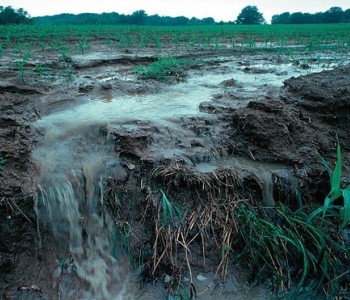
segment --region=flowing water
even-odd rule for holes
[[[57,257],[47,258],[57,262],[47,271],[53,273],[52,299],[158,299],[164,296],[164,292],[159,289],[151,289],[141,296],[137,294],[130,278],[131,271],[126,259],[122,255],[115,238],[115,226],[108,212],[104,208],[104,178],[109,167],[119,163],[118,158],[113,153],[113,142],[108,133],[110,128],[131,120],[149,121],[156,125],[165,125],[174,130],[179,130],[179,126],[171,122],[173,118],[192,115],[198,116],[202,115],[198,107],[201,102],[210,100],[213,94],[225,90],[220,82],[233,77],[243,84],[239,92],[256,94],[260,87],[267,82],[280,86],[284,79],[291,76],[290,66],[279,66],[290,71],[284,76],[269,73],[259,75],[247,74],[233,66],[226,74],[209,74],[192,77],[187,82],[168,87],[158,94],[148,95],[121,96],[104,101],[100,99],[89,99],[80,105],[45,116],[35,124],[44,132],[43,143],[34,151],[33,158],[37,165],[40,173],[39,195],[35,208],[38,220],[39,247],[45,248],[47,231],[52,232],[55,251]],[[212,290],[210,294],[203,295],[200,299],[210,299],[216,294],[218,299],[266,299],[267,292],[259,289],[250,289],[237,280],[219,293]],[[231,162],[232,166],[245,168],[255,173],[263,184],[264,201],[268,205],[273,205],[271,172],[276,166],[254,164],[245,160],[236,160]],[[214,171],[217,166],[209,164],[200,164],[196,167],[202,172]],[[237,102],[237,107],[244,106],[247,101]],[[73,275],[75,279],[67,280],[66,273]]]
[[[107,138],[100,135],[98,126],[83,128],[79,126],[74,130],[69,127],[69,133],[63,137],[51,127],[46,127],[46,134],[43,145],[35,151],[34,156],[40,167],[41,182],[39,188],[39,199],[36,209],[38,216],[38,231],[41,245],[41,226],[50,228],[57,244],[58,252],[64,257],[70,257],[70,262],[61,261],[55,270],[54,285],[57,290],[56,296],[61,299],[123,299],[119,295],[122,290],[123,278],[128,265],[120,262],[119,250],[116,244],[112,242],[115,231],[114,224],[107,211],[103,207],[103,192],[102,175],[106,166],[115,159],[112,155],[112,145]],[[73,289],[70,283],[62,280],[65,269],[80,279]]]
[[[232,158],[225,158],[217,160],[214,162],[208,162],[200,163],[196,165],[196,169],[200,172],[205,173],[211,173],[220,168],[229,167],[234,169],[245,170],[254,174],[262,185],[262,194],[264,205],[273,207],[275,205],[275,201],[273,195],[273,179],[272,172],[278,170],[282,170],[287,168],[287,166],[281,164],[273,163],[263,163],[256,161],[243,157],[236,157]]]

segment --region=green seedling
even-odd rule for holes
[[[325,199],[323,206],[313,211],[310,215],[308,219],[309,224],[318,214],[322,214],[322,220],[323,222],[328,212],[329,212],[333,215],[333,211],[339,211],[340,217],[342,219],[342,223],[340,226],[340,230],[344,229],[348,225],[350,218],[350,185],[344,188],[341,188],[341,180],[342,166],[341,149],[338,142],[337,149],[337,159],[335,167],[333,173],[326,160],[320,156],[322,162],[326,168],[329,175],[330,179],[331,190]],[[335,205],[335,201],[341,198],[343,199],[343,206]]]
[[[162,220],[163,226],[167,226],[172,224],[174,223],[173,208],[170,202],[167,198],[165,194],[161,189],[160,191],[162,195],[161,199],[162,211],[162,216],[163,216]]]
[[[107,45],[108,45],[110,52],[112,52],[114,48],[114,44],[112,39],[109,37],[107,37],[106,40],[105,39]]]
[[[144,49],[146,44],[145,41],[145,40],[146,39],[142,38],[139,43],[138,48],[140,49]]]
[[[67,69],[63,70],[60,74],[60,76],[66,78],[68,83],[68,85],[72,82],[74,78],[71,69]]]
[[[39,74],[40,77],[45,78],[48,76],[48,73],[54,74],[54,69],[40,65],[41,64],[39,64],[35,66],[34,71],[35,73]]]
[[[216,37],[215,40],[215,49],[218,50],[219,48],[219,37]]]
[[[122,35],[119,39],[119,45],[120,47],[125,49],[128,48],[129,44],[129,40],[128,37],[127,37],[123,35],[123,37]]]
[[[87,38],[83,38],[81,39],[80,40],[78,46],[79,49],[81,54],[83,55],[84,54],[86,50],[90,48],[89,41]]]
[[[30,55],[28,51],[27,53],[23,54],[22,59],[22,60],[17,62],[17,68],[20,74],[19,74],[23,82],[24,82],[25,70],[25,64],[30,57]]]

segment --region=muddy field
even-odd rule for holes
[[[235,224],[229,213],[241,200],[270,209],[282,202],[293,210],[305,205],[322,204],[330,189],[328,174],[316,151],[334,166],[337,142],[341,145],[343,158],[342,181],[344,186],[350,184],[350,67],[345,60],[340,67],[338,53],[318,52],[318,60],[305,60],[309,55],[302,52],[292,58],[283,52],[234,49],[181,51],[175,56],[199,62],[171,75],[166,82],[145,78],[134,72],[138,66],[151,64],[160,58],[155,49],[121,51],[112,53],[96,45],[86,54],[63,57],[37,49],[26,63],[23,73],[5,67],[16,62],[13,53],[5,52],[0,59],[0,156],[7,161],[1,176],[0,219],[0,292],[3,299],[158,299],[172,293],[173,283],[180,282],[201,299],[273,299],[279,295],[271,293],[271,281],[268,277],[260,286],[248,285],[249,274],[247,266],[234,264],[223,250],[225,245],[233,245]],[[46,68],[41,75],[33,71],[38,62]],[[349,230],[344,230],[344,244],[349,247]],[[349,280],[348,268],[344,265],[344,287]],[[171,53],[172,49],[163,50],[162,55]]]

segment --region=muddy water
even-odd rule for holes
[[[267,85],[277,87],[282,86],[282,81],[292,76],[297,76],[311,72],[308,70],[301,70],[295,67],[291,64],[283,64],[279,65],[261,64],[251,65],[248,72],[246,67],[238,67],[236,61],[232,62],[222,64],[223,71],[219,73],[209,73],[201,74],[194,72],[186,82],[166,87],[158,94],[125,95],[112,97],[114,96],[110,94],[101,96],[100,98],[89,99],[82,104],[73,108],[50,115],[50,123],[55,124],[75,124],[74,127],[80,124],[113,123],[123,122],[133,120],[148,120],[154,122],[163,121],[169,118],[192,115],[200,115],[199,104],[212,98],[212,95],[229,90],[233,91],[243,99],[236,101],[232,104],[234,108],[244,107],[248,101],[264,94],[263,87]],[[101,79],[99,75],[97,80],[101,82],[111,81],[117,78],[127,81],[136,80],[136,78],[131,75],[126,77],[121,77],[113,76]],[[238,83],[233,87],[225,87],[222,81],[233,79]],[[61,130],[58,127],[54,130]],[[67,125],[71,127],[74,125]]]
[[[275,206],[275,201],[273,197],[273,182],[272,171],[280,170],[288,168],[287,166],[281,164],[271,163],[263,163],[256,161],[243,157],[235,157],[227,159],[223,158],[215,161],[201,163],[196,165],[196,169],[200,172],[205,173],[211,173],[221,167],[227,167],[237,169],[245,170],[253,173],[258,179],[262,185],[262,191],[263,201],[266,206]]]
[[[112,243],[115,230],[113,222],[108,213],[103,207],[103,190],[101,173],[107,164],[113,159],[111,155],[112,149],[108,140],[99,137],[98,128],[69,128],[69,133],[63,137],[48,125],[43,145],[32,154],[40,169],[41,180],[39,188],[39,195],[36,209],[38,220],[38,231],[40,243],[39,247],[45,247],[41,233],[49,228],[54,236],[58,255],[55,259],[61,259],[70,257],[69,265],[58,263],[54,270],[46,270],[48,277],[53,273],[53,285],[56,292],[50,297],[61,299],[79,299],[122,299],[120,295],[125,271],[128,267],[127,263],[119,263],[118,258],[118,246]],[[73,290],[70,282],[65,280],[65,269],[69,269],[69,273],[77,276],[79,280]]]
[[[113,222],[108,213],[103,207],[103,188],[102,179],[107,166],[118,163],[118,158],[113,155],[113,144],[108,135],[108,128],[133,120],[149,121],[156,125],[168,125],[172,131],[179,130],[179,126],[169,120],[182,116],[203,116],[198,107],[201,102],[210,100],[213,94],[223,92],[228,88],[221,83],[225,80],[233,78],[240,84],[231,88],[241,95],[256,95],[261,92],[261,87],[267,83],[278,86],[282,85],[282,81],[294,74],[290,65],[279,65],[280,70],[256,75],[238,67],[235,63],[226,63],[227,70],[221,73],[193,74],[187,82],[165,87],[161,93],[148,95],[127,95],[110,98],[108,102],[97,99],[89,99],[79,106],[51,114],[38,121],[36,125],[45,131],[43,143],[33,154],[33,158],[37,165],[41,175],[38,202],[35,208],[38,218],[38,233],[41,247],[45,247],[44,231],[50,230],[54,237],[57,257],[46,257],[52,261],[69,257],[69,264],[64,267],[60,264],[50,263],[44,271],[52,278],[55,291],[51,295],[51,299],[159,299],[165,296],[163,289],[149,288],[141,296],[136,284],[131,279],[132,273],[125,259],[121,257],[119,248],[114,239],[115,230]],[[237,272],[225,285],[219,284],[210,285],[213,276],[209,274],[196,274],[197,285],[203,292],[199,299],[211,299],[215,297],[219,299],[265,299],[270,297],[268,292],[262,288],[247,288],[244,277]],[[263,185],[265,205],[273,205],[271,170],[275,170],[278,166],[256,164],[247,160],[238,159],[221,163],[249,170],[257,175]],[[198,164],[197,169],[201,172],[212,172],[219,166],[215,164]],[[73,288],[71,282],[64,280],[67,268],[77,279]],[[246,105],[246,100],[236,101],[237,108]],[[102,128],[107,131],[107,135],[100,132]]]

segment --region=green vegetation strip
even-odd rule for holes
[[[63,47],[69,47],[73,40],[77,42],[76,51],[83,54],[89,49],[91,41],[97,39],[101,39],[101,43],[112,49],[132,47],[139,48],[150,46],[156,46],[156,50],[160,50],[165,42],[172,42],[176,48],[181,46],[186,48],[207,47],[217,44],[225,44],[236,46],[262,43],[263,47],[272,44],[282,47],[290,45],[296,46],[317,47],[348,48],[350,44],[350,23],[336,24],[278,25],[217,25],[195,26],[149,26],[127,25],[64,25],[60,26],[12,25],[0,26],[0,41],[2,50],[37,46],[48,51],[57,51]]]
[[[160,57],[156,62],[152,63],[147,66],[138,66],[135,71],[141,78],[146,79],[153,79],[161,81],[182,81],[185,76],[185,70],[198,65],[199,62],[191,59],[179,59],[172,57]]]

